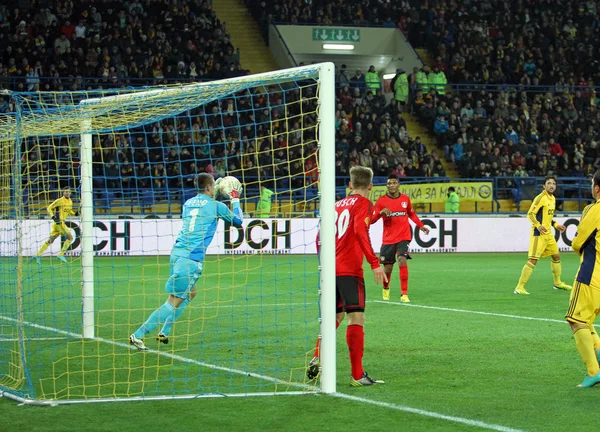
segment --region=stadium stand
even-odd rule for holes
[[[470,9],[461,3],[404,1],[400,2],[297,2],[244,0],[265,33],[270,22],[370,25],[400,28],[415,47],[423,47],[433,53],[434,63],[415,71],[406,71],[407,97],[394,95],[390,102],[382,93],[380,80],[367,80],[369,74],[339,68],[337,78],[336,141],[338,186],[343,187],[349,167],[358,164],[372,167],[378,177],[393,172],[402,177],[446,177],[456,170],[464,178],[503,178],[496,183],[518,202],[526,181],[511,179],[554,174],[582,179],[600,166],[597,149],[598,121],[594,83],[597,79],[597,49],[591,37],[598,31],[597,11],[589,2],[576,7],[553,3],[554,13],[542,12],[538,4],[474,1]],[[218,18],[208,2],[182,1],[179,7],[148,0],[133,0],[126,2],[64,2],[52,7],[37,7],[37,2],[9,2],[0,6],[0,86],[15,90],[75,90],[218,79],[245,74],[226,27]],[[256,162],[239,157],[230,165],[220,150],[209,152],[197,147],[194,134],[163,123],[164,130],[174,130],[173,135],[144,130],[115,137],[114,143],[99,143],[95,155],[105,172],[95,171],[97,187],[104,187],[103,200],[109,200],[120,177],[140,188],[182,188],[191,172],[214,169],[218,175],[233,168],[257,175]],[[31,171],[69,170],[67,161],[47,162],[48,154],[32,152]],[[306,155],[288,155],[302,158],[302,162],[290,164],[294,176],[309,176],[313,169]],[[411,125],[408,111],[436,138],[437,149]],[[203,117],[228,107],[211,106],[194,115]],[[10,111],[10,99],[0,99],[0,112]],[[141,200],[146,203],[162,198],[145,194]],[[266,105],[266,117],[274,114]],[[243,146],[235,151],[247,153]]]

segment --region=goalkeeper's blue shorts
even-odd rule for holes
[[[178,256],[171,255],[170,262],[170,276],[165,286],[165,291],[173,296],[185,299],[188,298],[189,294],[193,289],[195,284],[201,275],[203,268],[203,263],[201,262]]]

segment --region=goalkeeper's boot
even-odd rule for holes
[[[407,294],[402,294],[404,295],[401,295],[400,301],[404,303],[410,303],[410,300]]]
[[[67,263],[67,259],[62,255],[57,255],[57,258],[61,261],[65,263]]]
[[[159,342],[164,344],[168,344],[169,342],[169,338],[163,333],[159,333],[156,339]]]
[[[529,295],[529,294],[526,290],[524,286],[523,287],[519,286],[517,286],[514,290],[514,294],[519,295]]]
[[[572,288],[572,286],[568,285],[563,282],[558,283],[560,284],[554,284],[553,289],[556,290],[563,290],[570,291]]]
[[[389,288],[387,289],[383,288],[382,291],[382,297],[384,301],[389,301],[390,299],[390,292]]]
[[[360,379],[357,380],[352,377],[351,376],[350,385],[354,387],[369,386],[377,384],[384,384],[384,380],[378,380],[374,379],[368,375],[366,371],[365,371]]]
[[[589,388],[594,386],[600,383],[600,371],[599,373],[593,376],[591,376],[586,374],[582,383],[577,386],[577,387],[582,388]]]
[[[134,346],[140,351],[147,351],[149,350],[145,345],[142,339],[138,339],[134,334],[131,334],[129,338],[129,343]]]
[[[320,364],[319,357],[314,356],[310,361],[306,370],[306,375],[309,380],[310,381],[315,380],[319,377],[320,373]]]

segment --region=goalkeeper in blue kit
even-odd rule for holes
[[[195,184],[198,194],[184,203],[182,214],[183,224],[172,250],[170,257],[170,276],[165,285],[165,290],[169,295],[167,301],[151,314],[147,320],[129,338],[130,344],[135,346],[139,351],[148,351],[142,338],[162,324],[162,328],[156,340],[167,345],[173,323],[179,318],[189,303],[195,296],[197,292],[195,284],[201,275],[206,251],[214,236],[217,228],[218,218],[239,227],[243,223],[243,214],[239,201],[242,190],[241,184],[237,182],[233,185],[226,185],[221,189],[222,193],[231,199],[232,211],[223,203],[219,202],[214,199],[219,186],[211,174],[203,173],[196,177]]]

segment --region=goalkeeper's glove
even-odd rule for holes
[[[241,184],[237,183],[239,184],[232,188],[226,187],[223,188],[223,193],[228,197],[229,197],[232,203],[239,202],[239,200],[241,196],[243,188],[242,188]]]
[[[60,224],[61,222],[60,218],[57,216],[53,216],[52,219],[54,222],[55,223]]]

